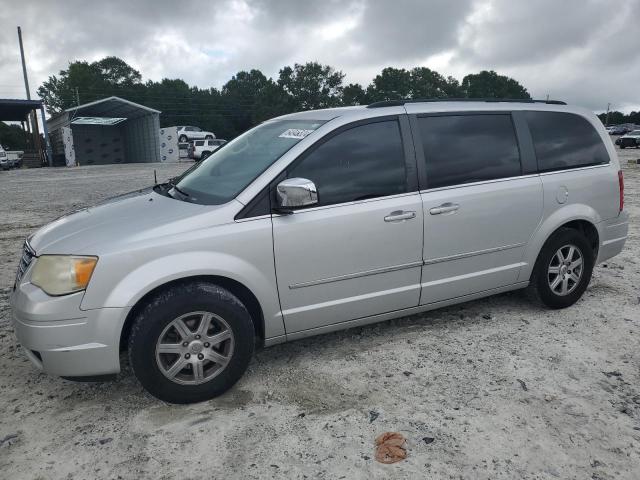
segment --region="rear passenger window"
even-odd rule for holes
[[[372,123],[351,128],[338,134],[322,143],[300,162],[287,172],[287,178],[301,177],[313,181],[317,187],[319,204],[326,205],[348,202],[403,193],[407,191],[407,184],[404,154],[398,121],[393,120]]]
[[[518,145],[510,114],[480,114],[476,115],[455,115],[418,117],[418,123],[425,156],[428,188],[434,188],[516,176],[521,175],[521,166]]]
[[[534,144],[539,170],[541,172],[609,163],[609,157],[606,149],[599,135],[592,125],[584,118],[578,115],[560,112],[541,112],[529,111],[525,113]]]

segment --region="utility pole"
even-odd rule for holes
[[[80,99],[79,94],[78,87],[75,87],[75,94],[76,98],[77,106],[80,106]]]
[[[19,25],[17,29],[19,44],[22,65],[23,75],[27,99],[31,101],[30,91],[27,72],[23,44],[21,28]],[[29,115],[29,123],[31,127],[29,130],[31,132],[35,132],[37,128],[36,120],[35,116],[32,111]],[[34,136],[32,136],[33,147],[36,148],[38,139]]]
[[[29,100],[31,99],[29,86],[26,65],[24,51],[22,37],[21,28],[19,25],[17,28],[19,43],[21,57],[23,73],[24,80],[27,98]]]
[[[607,104],[606,115],[605,126],[608,127],[609,125],[609,118],[610,108],[611,104],[609,103]]]
[[[32,133],[32,142],[34,148],[41,152],[42,148],[36,113],[33,109],[29,116],[29,120],[26,124],[31,124],[30,132]],[[19,25],[17,29],[22,67],[27,100],[31,100],[24,50],[22,36],[21,28]],[[47,127],[43,108],[41,107],[42,120],[43,124],[43,131],[45,138],[46,155],[43,159],[48,160],[50,167],[52,164],[52,154],[50,144],[48,137]]]

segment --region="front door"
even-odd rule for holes
[[[315,182],[318,193],[319,204],[287,215],[273,215],[274,254],[281,306],[287,334],[416,306],[419,302],[423,233],[422,202],[416,187],[417,181],[415,162],[410,140],[400,125],[407,118],[389,117],[344,127],[322,140],[292,164],[286,173],[286,178],[304,178]]]
[[[486,291],[516,283],[523,263],[524,249],[541,220],[543,204],[542,186],[539,176],[523,169],[519,145],[510,112],[490,114],[459,114],[416,117],[416,124],[420,146],[425,152],[419,159],[425,167],[426,187],[422,192],[424,215],[424,263],[422,278],[421,305]]]

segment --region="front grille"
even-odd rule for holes
[[[33,250],[29,245],[27,241],[25,241],[21,258],[18,267],[14,288],[15,289],[17,285],[26,271],[35,256],[35,252]]]

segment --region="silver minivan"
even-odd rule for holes
[[[26,240],[11,298],[15,330],[27,356],[40,370],[67,378],[91,379],[120,372],[120,352],[127,351],[133,372],[148,392],[168,402],[185,403],[209,399],[229,389],[245,372],[255,348],[425,311],[525,287],[532,298],[551,309],[572,306],[586,290],[594,265],[620,253],[627,237],[628,217],[623,208],[623,180],[613,144],[594,113],[558,102],[462,101],[390,101],[364,106],[301,112],[269,120],[246,132],[176,179],[75,212],[46,225]]]

